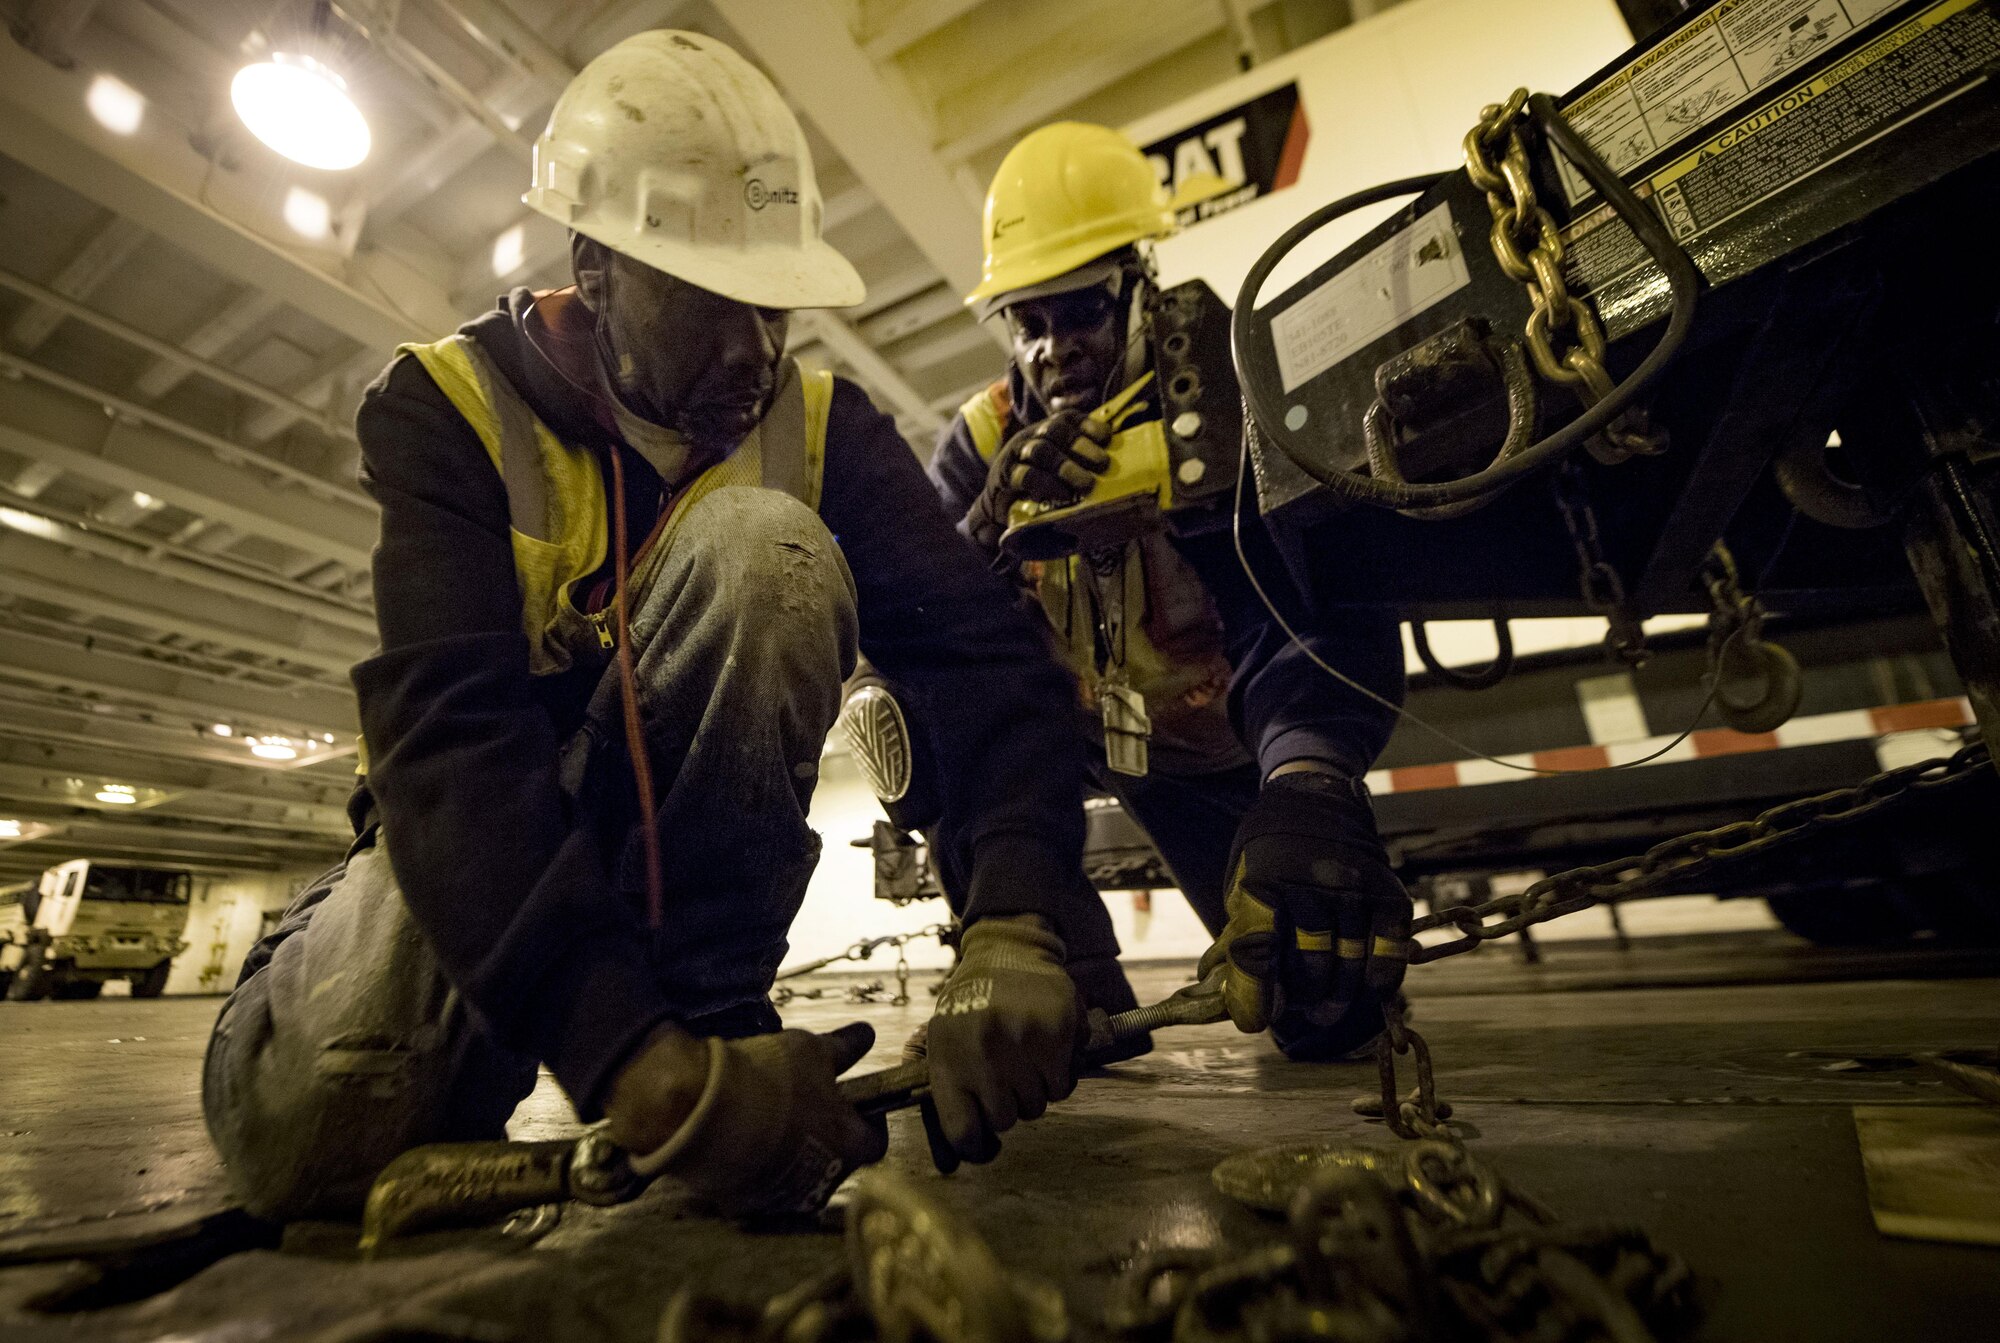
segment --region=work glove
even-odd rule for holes
[[[996,550],[1014,502],[1026,498],[1048,503],[1068,503],[1082,496],[1111,463],[1106,447],[1113,433],[1104,420],[1076,410],[1060,411],[1015,434],[993,456],[985,485],[965,518],[964,533],[985,550]]]
[[[1382,1003],[1397,994],[1406,969],[1412,917],[1411,900],[1390,868],[1365,795],[1350,779],[1306,771],[1268,781],[1240,825],[1228,868],[1232,875],[1226,898],[1227,925],[1200,964],[1203,977],[1223,966],[1222,995],[1231,1019],[1245,1033],[1270,1028],[1284,1053],[1300,1060],[1344,1057],[1370,1042],[1383,1028]]]
[[[927,1040],[931,1093],[925,1117],[935,1161],[941,1172],[948,1173],[962,1160],[983,1164],[999,1153],[998,1135],[1020,1120],[1033,1120],[1074,1090],[1080,1045],[1077,988],[1064,968],[1065,948],[1046,921],[1032,914],[981,918],[963,932],[959,960],[938,999]]]
[[[640,1175],[672,1177],[725,1215],[735,1217],[817,1211],[852,1170],[882,1158],[888,1142],[883,1118],[865,1118],[836,1092],[836,1078],[868,1053],[875,1032],[861,1022],[821,1035],[794,1029],[735,1040],[696,1038],[669,1024],[656,1032],[617,1076],[605,1107],[612,1137],[632,1155],[631,1164]],[[676,1126],[662,1115],[687,1114]]]

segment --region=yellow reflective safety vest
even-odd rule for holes
[[[1130,615],[1123,660],[1126,681],[1144,697],[1156,744],[1189,749],[1220,765],[1247,758],[1227,722],[1224,702],[1231,674],[1221,622],[1201,578],[1160,531],[1131,543],[1139,548],[1139,562],[1123,565],[1124,608]],[[1097,710],[1104,663],[1099,646],[1099,616],[1090,584],[1083,578],[1081,555],[1060,560],[1027,562],[1022,571],[1034,584],[1062,659],[1077,678],[1085,707]],[[966,401],[960,410],[980,459],[990,463],[1014,426],[1008,384],[995,382]]]
[[[598,454],[588,446],[563,442],[537,415],[471,336],[458,332],[434,343],[398,346],[417,359],[478,436],[505,487],[531,674],[550,676],[611,648],[614,611],[587,612],[579,607],[577,587],[604,566],[611,532],[607,485]],[[636,563],[627,585],[630,594],[644,593],[688,508],[714,489],[735,484],[780,489],[818,511],[833,379],[830,372],[805,370],[786,359],[773,403],[761,422],[728,457],[702,471],[670,500],[667,514]]]

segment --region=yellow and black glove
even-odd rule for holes
[[[1047,503],[1067,503],[1081,497],[1111,464],[1107,446],[1112,430],[1101,418],[1095,418],[1082,411],[1058,411],[1033,426],[1020,430],[996,452],[990,464],[987,481],[965,518],[964,533],[988,552],[997,549],[1000,536],[1008,526],[1012,503],[1025,498]]]
[[[817,1211],[852,1170],[882,1159],[888,1141],[883,1117],[865,1118],[836,1090],[836,1079],[869,1052],[875,1032],[863,1022],[820,1035],[796,1029],[732,1040],[691,1037],[674,1025],[660,1027],[621,1070],[604,1105],[613,1138],[629,1151],[636,1172],[674,1178],[724,1215],[737,1217]]]
[[[1200,963],[1203,976],[1223,965],[1223,998],[1233,1022],[1246,1033],[1270,1029],[1281,1050],[1294,1059],[1342,1058],[1370,1042],[1383,1029],[1382,1002],[1398,993],[1406,968],[1412,916],[1411,900],[1389,866],[1365,792],[1353,779],[1306,771],[1268,781],[1241,823],[1229,865],[1228,924]]]
[[[983,1164],[999,1153],[998,1135],[1020,1120],[1038,1119],[1049,1103],[1066,1098],[1074,1089],[1078,1063],[1080,1014],[1075,984],[1064,967],[1064,946],[1046,921],[1035,915],[982,917],[962,934],[959,960],[939,997],[927,1036],[931,1094],[926,1117],[935,1162],[947,1174],[961,1160]]]

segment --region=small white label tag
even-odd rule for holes
[[[1107,764],[1113,772],[1132,777],[1142,777],[1149,772],[1149,753],[1150,721],[1143,694],[1128,685],[1114,681],[1100,682],[1099,696]]]
[[[1469,275],[1447,205],[1442,203],[1271,320],[1271,328],[1283,387],[1286,394],[1469,283]]]

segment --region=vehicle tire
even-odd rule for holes
[[[162,995],[172,968],[171,960],[162,962],[142,974],[134,976],[131,981],[131,995],[135,998],[157,998]]]
[[[1765,900],[1776,920],[1792,933],[1820,946],[1862,946],[1883,945],[1908,939],[1916,930],[1916,925],[1889,887],[1877,885],[1850,887],[1824,887],[1768,896]]]
[[[47,996],[50,988],[49,976],[39,946],[31,944],[29,948],[29,956],[20,967],[7,991],[7,1001],[26,1002],[37,1001]]]
[[[63,977],[55,980],[50,996],[57,1000],[89,1000],[99,998],[103,988],[103,981],[92,979]]]
[[[1903,878],[1894,883],[1898,893],[1943,942],[1984,947],[2000,944],[2000,887],[1993,880],[1969,871],[1958,871]]]

